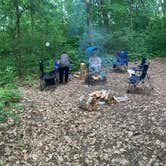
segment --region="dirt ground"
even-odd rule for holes
[[[148,73],[150,77],[150,82],[155,90],[151,90],[149,82],[147,80],[144,85],[140,85],[138,89],[135,93],[127,94],[128,82],[127,83],[128,73],[123,73],[113,72],[111,68],[107,70],[107,82],[105,85],[91,86],[84,85],[83,81],[73,78],[68,84],[60,85],[55,89],[40,91],[37,85],[30,87],[26,86],[21,88],[22,92],[22,98],[21,103],[26,106],[22,113],[22,121],[20,125],[14,127],[10,121],[1,128],[0,139],[0,161],[6,161],[6,165],[17,166],[23,165],[32,166],[52,166],[56,165],[63,166],[148,166],[162,166],[166,165],[166,82],[166,58],[158,58],[151,61]],[[111,105],[103,104],[98,104],[96,112],[89,112],[79,108],[79,100],[80,96],[85,95],[96,90],[101,90],[103,89],[110,89],[112,94],[116,96],[128,95],[128,100]],[[129,66],[134,66],[130,62]]]

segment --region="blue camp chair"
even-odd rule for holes
[[[113,64],[113,68],[115,69],[118,68],[118,69],[122,67],[126,70],[128,65],[128,56],[126,52],[126,51],[121,50],[121,51],[118,52],[116,56],[117,57],[117,61]]]
[[[135,89],[137,85],[141,82],[144,83],[146,78],[149,80],[149,78],[147,74],[148,68],[149,68],[149,64],[144,64],[143,67],[142,71],[139,75],[133,74],[128,78],[129,82],[129,87],[127,92],[131,92],[130,91]]]

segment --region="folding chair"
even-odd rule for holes
[[[46,87],[51,86],[57,87],[58,83],[57,75],[55,74],[57,74],[55,70],[50,71],[48,72],[44,72],[44,67],[43,62],[41,59],[39,63],[39,68],[40,82],[40,90],[44,90]]]
[[[128,56],[126,52],[122,50],[118,52],[116,56],[117,57],[117,61],[113,64],[113,69],[121,69],[123,67],[124,70],[127,70],[128,64]]]
[[[149,77],[147,72],[149,67],[149,66],[150,65],[145,63],[143,66],[142,73],[141,71],[140,75],[133,74],[128,77],[129,83],[129,87],[127,91],[128,93],[135,89],[136,87],[139,83],[143,83],[143,85],[146,80],[146,78],[149,82]],[[150,85],[152,88],[151,84]]]
[[[147,58],[143,57],[141,61],[140,65],[134,66],[136,67],[131,67],[130,69],[136,72],[138,71],[142,71],[143,69],[143,65],[147,63]]]

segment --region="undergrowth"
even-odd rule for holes
[[[19,103],[20,96],[20,92],[16,89],[12,88],[11,90],[11,86],[9,86],[9,85],[2,88],[1,86],[0,91],[0,123],[4,123],[9,117],[14,119],[16,123],[20,121],[20,117],[19,117],[18,113],[14,112],[15,108],[20,109],[19,106],[18,101]]]

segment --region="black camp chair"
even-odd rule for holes
[[[136,72],[138,71],[142,71],[143,69],[144,64],[148,63],[147,62],[147,58],[145,57],[143,57],[140,64],[136,66],[129,68],[132,70]]]
[[[51,86],[57,87],[58,83],[58,81],[57,74],[55,70],[53,70],[49,72],[44,72],[43,60],[42,62],[42,59],[39,63],[40,78],[40,90],[44,90],[46,87]]]
[[[149,64],[144,64],[143,67],[142,71],[139,75],[133,74],[128,78],[129,82],[129,87],[127,91],[128,93],[135,89],[136,87],[139,83],[143,83],[144,84],[147,79],[149,82],[149,77],[147,73],[149,66]]]

